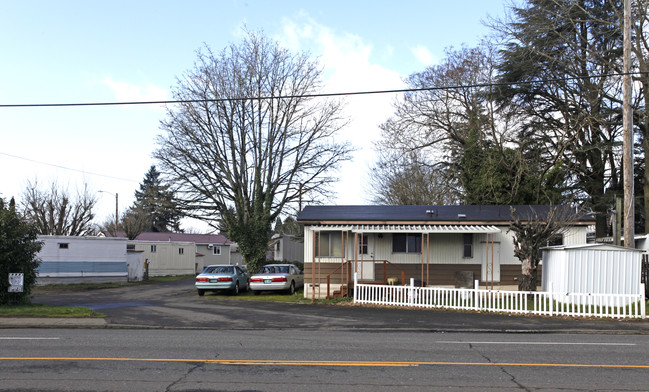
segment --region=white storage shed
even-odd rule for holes
[[[543,258],[542,291],[566,294],[570,293],[605,294],[641,294],[641,260],[643,251],[624,247],[606,244],[587,244],[581,245],[548,247],[543,249]]]

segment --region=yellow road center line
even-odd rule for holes
[[[62,357],[0,357],[0,361],[118,361],[155,362],[199,362],[209,364],[232,365],[265,366],[340,366],[373,367],[402,367],[425,366],[517,366],[540,367],[571,367],[594,368],[624,368],[649,369],[649,365],[627,365],[605,364],[577,364],[543,363],[485,362],[443,362],[409,361],[398,362],[386,361],[327,361],[273,360],[240,360],[210,359],[156,358],[138,358]]]

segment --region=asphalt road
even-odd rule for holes
[[[105,329],[0,329],[0,391],[319,391],[485,391],[647,391],[649,335],[453,333],[404,331],[261,330]]]
[[[108,327],[158,328],[226,330],[286,329],[326,330],[426,331],[431,332],[453,331],[512,332],[581,332],[630,333],[637,334],[649,333],[649,321],[588,320],[529,316],[515,316],[499,314],[398,308],[366,307],[351,305],[328,305],[292,304],[233,298],[226,294],[198,296],[193,288],[193,278],[179,281],[138,285],[125,287],[69,292],[45,292],[35,295],[33,299],[35,303],[77,306],[85,306],[108,315]]]
[[[34,303],[85,306],[107,314],[107,328],[41,329],[20,328],[0,329],[0,391],[342,391],[429,391],[433,390],[526,391],[648,390],[649,368],[649,323],[645,321],[588,320],[432,310],[331,305],[291,304],[234,298],[223,294],[198,297],[193,287],[193,278],[180,281],[81,291],[43,291],[33,298]]]

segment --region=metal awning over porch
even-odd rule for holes
[[[402,224],[400,225],[318,225],[310,226],[311,231],[349,231],[355,233],[421,233],[425,234],[440,233],[486,233],[491,234],[500,233],[502,230],[492,225],[408,225]]]

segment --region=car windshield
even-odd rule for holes
[[[265,274],[288,273],[289,271],[289,267],[287,266],[265,266],[260,272],[260,273]]]
[[[203,272],[203,273],[208,274],[233,274],[234,272],[234,267],[228,266],[208,266]]]

